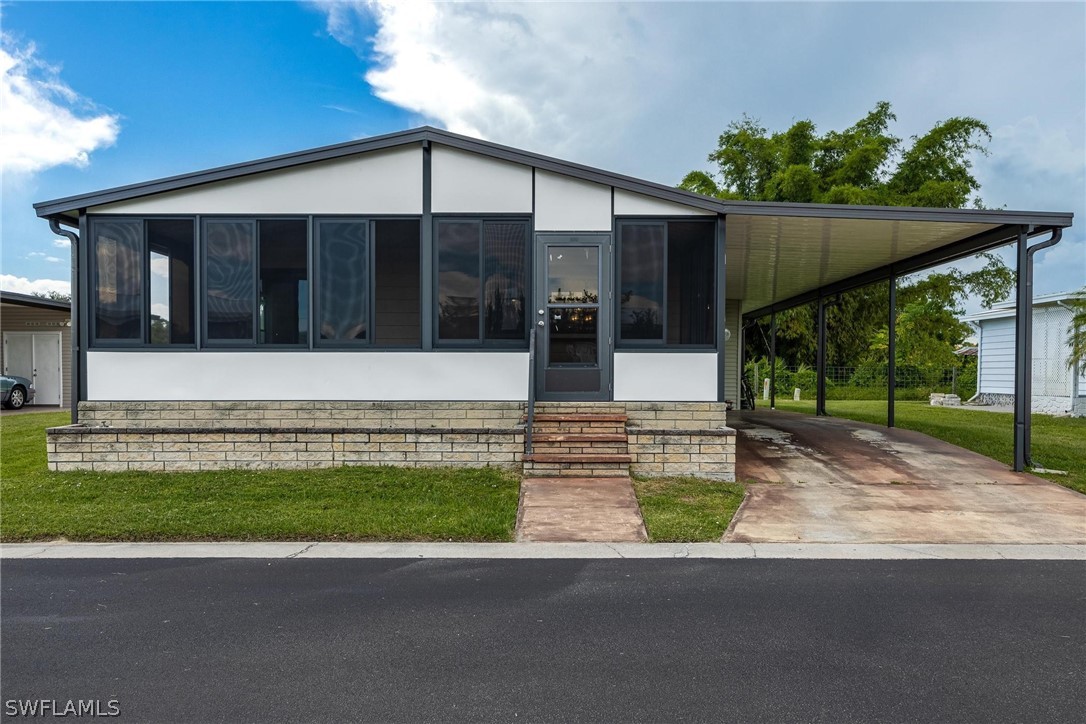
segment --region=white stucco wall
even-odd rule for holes
[[[394,214],[417,215],[422,213],[422,147],[409,146],[247,176],[179,191],[175,191],[92,208],[89,213],[162,214]]]
[[[619,216],[683,216],[687,215],[704,216],[715,216],[715,212],[708,211],[666,201],[616,188],[614,194],[614,215]]]
[[[639,352],[616,352],[614,356],[614,400],[622,401],[717,401],[717,355],[711,352],[707,353]]]
[[[536,169],[535,174],[535,231],[612,231],[611,199],[611,187],[556,174]]]
[[[134,352],[90,351],[87,356],[88,401],[188,400],[410,400],[525,400],[527,396],[528,354],[524,352]]]
[[[432,148],[432,175],[431,179],[432,209],[433,213],[532,213],[532,168],[440,145],[434,144]]]

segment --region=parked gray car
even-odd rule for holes
[[[34,399],[35,391],[32,381],[23,377],[3,374],[0,378],[0,392],[2,396],[0,400],[4,408],[19,409]]]

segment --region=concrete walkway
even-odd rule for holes
[[[585,478],[569,477],[524,477],[521,484],[521,495],[517,525],[517,540],[522,541],[577,542],[593,541],[606,542],[645,542],[647,535],[630,477]]]
[[[766,410],[746,411],[728,420],[739,432],[737,443],[737,476],[742,480],[756,480],[724,539],[732,542],[1081,544],[1086,542],[1086,496],[1031,475],[1012,472],[1002,463],[919,433],[833,418]]]

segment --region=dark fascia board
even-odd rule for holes
[[[71,306],[70,302],[67,302],[7,291],[0,291],[0,302],[7,304],[13,304],[21,306],[33,307],[57,311],[70,312]]]
[[[457,134],[428,126],[419,128],[146,182],[38,203],[34,207],[39,217],[48,218],[72,213],[76,210],[259,173],[415,143],[437,143],[486,156],[529,166],[720,214],[803,217],[1002,224],[1025,224],[1066,227],[1071,225],[1073,216],[1070,212],[993,211],[986,210],[863,206],[736,201],[723,200],[620,174]]]
[[[895,277],[900,277],[954,261],[1008,244],[1016,240],[1020,225],[1011,224],[982,232],[953,243],[921,253],[894,263],[870,270],[822,287],[813,289],[784,300],[741,314],[745,322],[815,301],[820,297],[832,296]],[[1029,234],[1033,236],[1051,232],[1055,227],[1037,227]]]

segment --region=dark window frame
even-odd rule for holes
[[[433,277],[430,281],[433,292],[433,302],[431,311],[432,336],[434,349],[451,350],[526,350],[529,345],[530,326],[532,322],[531,310],[533,302],[532,277],[533,238],[534,230],[533,216],[521,213],[511,214],[444,213],[433,215],[432,240]],[[484,228],[487,222],[508,223],[523,223],[525,231],[524,272],[525,299],[524,304],[524,339],[486,339],[485,321],[485,266],[486,258],[483,249],[486,238]],[[441,339],[440,334],[440,305],[439,286],[440,280],[439,237],[439,225],[444,222],[465,223],[476,222],[479,226],[479,290],[478,295],[479,309],[478,336],[474,339]]]
[[[422,217],[415,215],[382,215],[378,214],[360,215],[324,214],[310,216],[309,234],[310,240],[310,282],[311,294],[310,349],[317,349],[346,351],[363,349],[371,351],[417,351],[422,349],[421,332],[426,321],[424,311],[420,306],[419,315],[420,340],[418,345],[403,346],[378,344],[376,337],[376,224],[382,221],[416,221],[419,225],[418,251],[419,255],[418,273],[420,305],[424,282],[423,275],[423,259],[425,251],[423,247]],[[359,222],[367,224],[367,322],[367,335],[365,340],[324,340],[320,338],[318,325],[321,318],[319,281],[320,277],[320,245],[319,226],[320,222]]]
[[[192,287],[194,315],[199,314],[200,280],[202,273],[199,254],[200,240],[198,216],[194,215],[178,214],[158,214],[136,215],[104,214],[88,216],[87,249],[89,314],[81,316],[87,326],[89,347],[100,349],[176,350],[197,349],[198,341],[194,328],[194,341],[188,342],[153,343],[150,339],[150,296],[151,292],[150,249],[148,236],[148,221],[191,221],[193,225],[193,254]],[[141,278],[140,307],[140,339],[100,338],[97,333],[99,274],[97,251],[98,240],[97,231],[98,224],[118,222],[140,224],[139,246]]]
[[[307,310],[310,316],[306,341],[295,344],[268,344],[259,342],[260,267],[260,246],[259,225],[260,221],[300,221],[306,224],[306,251],[305,256],[307,263],[306,280],[310,290],[306,292],[312,307],[312,232],[311,216],[302,214],[269,215],[217,214],[200,216],[199,237],[200,297],[202,301],[200,313],[201,349],[229,349],[298,351],[312,348],[312,310]],[[207,224],[217,222],[249,222],[253,228],[252,244],[253,288],[253,302],[252,333],[250,338],[225,339],[212,339],[208,337],[207,271]]]
[[[613,258],[615,285],[613,308],[613,330],[616,350],[634,351],[699,352],[716,351],[717,320],[724,311],[717,308],[715,291],[721,283],[721,273],[715,234],[716,219],[712,217],[694,216],[669,216],[663,217],[627,216],[615,218],[615,251]],[[710,296],[713,302],[712,324],[711,328],[714,338],[711,343],[699,344],[668,343],[669,295],[669,274],[670,238],[669,227],[670,223],[704,223],[709,233],[707,237],[711,240],[713,252],[713,292]],[[622,308],[621,300],[623,227],[650,224],[663,225],[665,232],[663,265],[662,336],[660,340],[623,339],[621,322]]]

